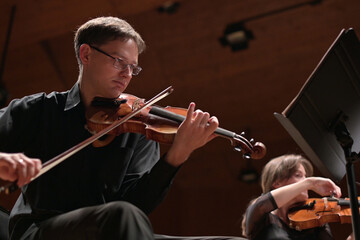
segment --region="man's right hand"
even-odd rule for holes
[[[30,182],[32,178],[36,176],[39,172],[42,166],[40,159],[29,158],[21,153],[0,153],[0,178],[9,181],[17,181],[17,185],[20,187]]]

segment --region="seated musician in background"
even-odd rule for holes
[[[79,66],[78,80],[71,90],[47,94],[41,93],[14,100],[5,108],[0,110],[0,152],[5,152],[1,156],[6,161],[1,166],[1,175],[4,179],[13,180],[18,179],[18,185],[24,187],[10,215],[9,231],[10,239],[104,239],[141,240],[154,239],[152,228],[147,216],[164,198],[178,169],[189,157],[194,150],[201,147],[215,137],[214,132],[219,125],[217,118],[199,110],[195,110],[195,103],[190,103],[185,121],[180,125],[172,145],[166,155],[160,158],[159,144],[138,133],[122,133],[106,146],[98,148],[89,145],[52,169],[29,183],[30,179],[40,171],[38,159],[44,163],[90,137],[91,133],[85,129],[86,121],[85,115],[95,97],[116,99],[124,92],[133,76],[139,74],[138,55],[146,48],[142,37],[125,21],[114,17],[100,17],[88,21],[77,30],[74,41],[76,55]]]
[[[242,226],[244,236],[250,239],[262,240],[277,239],[301,239],[305,240],[318,239],[333,239],[328,223],[321,227],[298,231],[289,227],[288,211],[298,203],[308,200],[308,190],[311,190],[322,196],[333,196],[337,198],[341,196],[341,189],[330,179],[318,177],[310,177],[313,173],[313,168],[310,162],[300,155],[294,155],[290,154],[277,157],[268,162],[263,169],[261,177],[261,186],[263,192],[261,196],[251,201],[243,217]],[[353,235],[349,235],[348,240],[352,239]]]

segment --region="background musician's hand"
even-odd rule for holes
[[[310,177],[307,179],[311,181],[311,187],[310,189],[315,192],[322,196],[330,196],[332,195],[337,198],[341,197],[341,189],[331,180],[327,178],[317,177]]]
[[[31,179],[38,174],[40,170],[42,165],[40,160],[26,157],[23,153],[11,153],[13,154],[5,153],[0,153],[0,178],[9,181],[17,181],[17,185],[20,187],[30,182]]]
[[[185,162],[192,152],[197,149],[203,146],[217,136],[213,133],[219,125],[218,119],[215,117],[210,117],[209,113],[198,110],[195,111],[195,103],[190,103],[188,109],[186,118],[179,127],[173,143],[167,155],[167,161],[174,166],[178,166]]]

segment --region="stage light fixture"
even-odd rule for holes
[[[259,175],[256,169],[251,168],[247,168],[242,170],[239,175],[239,180],[245,183],[249,183],[248,184],[257,182],[259,178]]]
[[[230,46],[232,50],[232,51],[236,51],[248,48],[249,42],[250,39],[254,39],[253,33],[250,30],[246,29],[243,22],[239,22],[235,23],[232,23],[227,25],[224,31],[224,35],[219,39],[220,43],[224,46]]]
[[[251,21],[256,20],[284,12],[298,8],[309,4],[314,6],[321,3],[323,0],[310,0],[300,3],[296,3],[292,5],[283,8],[277,9],[257,15],[249,17],[235,23],[228,24],[225,29],[223,37],[219,38],[221,45],[225,46],[229,45],[233,51],[241,50],[248,48],[249,40],[254,38],[253,32],[245,28],[245,24]]]
[[[175,1],[167,1],[158,8],[158,12],[163,13],[171,14],[175,13],[178,9],[180,5],[180,3]]]

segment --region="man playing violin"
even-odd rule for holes
[[[115,99],[124,92],[133,76],[138,75],[141,70],[138,64],[138,56],[145,48],[145,44],[141,37],[126,21],[113,17],[99,17],[86,22],[77,30],[74,41],[76,55],[79,66],[78,80],[71,90],[65,92],[41,93],[14,100],[8,106],[0,111],[0,158],[0,177],[10,180],[18,179],[17,184],[23,187],[20,196],[10,214],[9,233],[10,239],[154,239],[153,232],[147,216],[163,199],[177,171],[195,149],[201,147],[215,137],[214,132],[218,125],[217,117],[210,117],[208,113],[195,109],[195,103],[190,103],[186,118],[180,126],[170,149],[164,156],[160,157],[158,143],[147,139],[142,135],[135,133],[123,133],[105,147],[97,148],[90,145],[33,181],[29,181],[40,172],[40,159],[42,164],[86,139],[92,135],[83,127],[86,123],[85,113],[95,97]]]
[[[328,223],[320,227],[298,231],[289,226],[288,212],[293,207],[299,203],[304,202],[308,199],[308,190],[312,190],[322,196],[328,196],[332,195],[338,199],[341,195],[341,190],[334,182],[329,179],[320,177],[310,177],[313,172],[313,168],[310,162],[300,155],[288,154],[273,159],[267,163],[263,169],[261,177],[261,185],[263,192],[261,196],[251,201],[242,221],[243,235],[250,239],[268,240],[271,239],[301,239],[308,240],[315,239],[328,240],[333,239]],[[353,239],[353,235],[350,235],[347,240]]]

